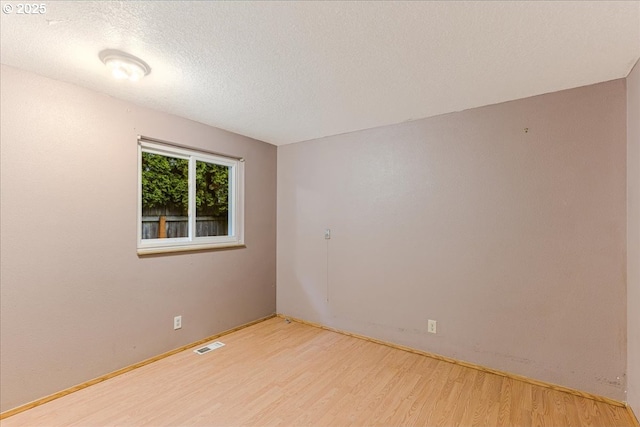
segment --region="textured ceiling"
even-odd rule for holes
[[[1,62],[157,109],[279,145],[410,120],[625,77],[640,56],[640,2],[210,2],[200,1],[72,2],[48,1],[46,14],[37,15],[1,14]],[[106,48],[120,49],[144,59],[153,69],[150,75],[136,83],[111,80],[97,53]]]

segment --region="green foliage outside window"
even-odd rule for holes
[[[222,216],[226,216],[228,212],[229,182],[229,167],[215,164],[197,161],[196,164],[196,207],[199,213],[203,215]]]
[[[165,214],[186,214],[188,207],[188,174],[189,164],[188,160],[157,154],[142,152],[142,203],[143,211],[163,209]],[[196,161],[196,207],[198,215],[224,216],[228,215],[229,177],[229,167],[206,162]]]

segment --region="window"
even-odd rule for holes
[[[243,223],[244,219],[244,160],[192,150],[140,137],[138,147],[138,242],[137,246],[138,254],[144,254],[238,246],[244,245]]]

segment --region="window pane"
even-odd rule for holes
[[[142,152],[142,166],[141,170],[142,192],[142,239],[175,238],[188,236],[188,160],[157,154]]]
[[[196,161],[196,237],[211,236],[224,236],[228,235],[229,212],[229,178],[230,167],[201,161]]]

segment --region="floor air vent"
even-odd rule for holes
[[[204,354],[221,347],[225,345],[224,343],[217,341],[195,350],[194,351],[195,353],[200,354]]]

